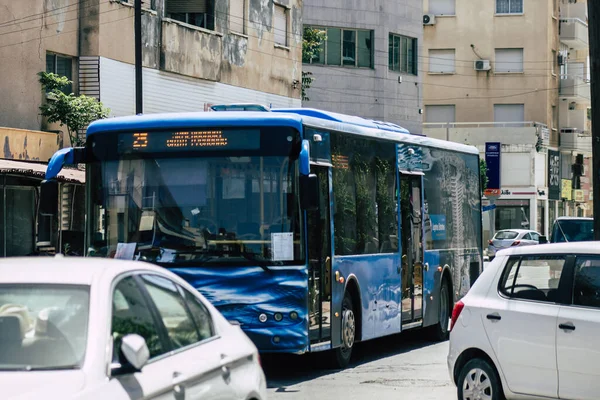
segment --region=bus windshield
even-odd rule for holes
[[[166,266],[241,265],[295,265],[304,260],[298,196],[298,161],[286,156],[217,156],[213,153],[201,157],[172,153],[167,157],[136,156],[123,159],[100,161],[91,164],[91,245],[87,255],[150,261]]]

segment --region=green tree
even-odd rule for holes
[[[323,44],[326,39],[326,31],[308,27],[304,29],[303,39],[302,56],[303,62],[307,63],[315,57],[318,53],[322,44]],[[308,101],[309,99],[306,94],[306,91],[316,79],[312,77],[312,73],[307,71],[302,71],[302,101]]]
[[[53,73],[42,72],[38,73],[40,83],[42,87],[48,94],[48,101],[40,107],[41,115],[48,118],[49,123],[59,122],[61,126],[66,126],[72,146],[79,146],[83,145],[83,141],[78,137],[78,132],[95,120],[106,118],[111,110],[103,106],[103,104],[94,98],[83,95],[77,96],[73,93],[67,94],[62,91],[63,88],[72,83],[67,77],[61,76]]]
[[[488,181],[487,172],[487,164],[485,160],[486,159],[480,158],[479,166],[480,170],[480,183],[482,195],[487,188]]]

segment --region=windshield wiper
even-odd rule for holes
[[[268,268],[266,260],[260,260],[255,253],[250,253],[242,252],[241,255],[246,259],[255,263],[265,271],[265,272],[272,273],[272,271]]]

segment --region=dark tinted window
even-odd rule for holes
[[[593,241],[594,240],[593,225],[593,220],[583,220],[559,220],[555,221],[555,226],[553,232],[553,236],[552,241],[555,242]]]
[[[600,308],[600,257],[588,257],[584,258],[578,258],[576,263],[573,299],[573,304],[578,305]]]
[[[150,358],[155,357],[166,352],[159,337],[157,328],[150,312],[148,305],[145,300],[140,289],[132,277],[128,277],[118,283],[113,294],[113,303],[112,330],[111,330],[114,342],[113,351],[113,361],[118,361],[118,350],[120,347],[121,339],[128,334],[137,334],[141,336],[145,339],[150,352]]]
[[[566,259],[562,256],[528,256],[526,257],[510,259],[505,268],[500,286],[501,292],[507,296],[517,299],[532,300],[552,302],[556,301],[559,282]]]
[[[397,248],[397,226],[398,228],[395,183],[396,183],[395,156],[393,143],[387,143],[333,133],[331,147],[333,170],[335,255],[350,255],[371,254],[390,252]]]

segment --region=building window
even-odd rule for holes
[[[456,121],[455,110],[455,105],[425,105],[425,121],[428,123],[452,123]]]
[[[306,63],[365,68],[373,68],[373,31],[366,30],[335,28],[311,27],[307,27],[307,29],[317,29],[325,32],[327,39],[321,46],[320,50],[315,55],[312,60],[302,60]]]
[[[393,34],[389,34],[389,70],[416,75],[418,75],[417,68],[417,39]]]
[[[229,21],[230,31],[239,33],[246,34],[245,8],[245,0],[229,0],[230,11],[229,16]]]
[[[274,24],[275,40],[275,45],[288,46],[287,37],[288,37],[287,9],[281,5],[275,4]]]
[[[429,72],[434,73],[439,73],[450,74],[455,73],[455,49],[429,49]]]
[[[523,0],[496,0],[496,14],[523,14]]]
[[[524,112],[524,104],[494,104],[494,122],[521,122],[525,121]]]
[[[455,15],[455,0],[429,0],[429,13],[436,15]]]
[[[523,48],[508,48],[503,49],[495,49],[495,73],[521,73],[524,71],[523,66]]]
[[[205,29],[214,30],[214,0],[167,0],[166,7],[167,16],[173,19],[192,25],[200,27]]]
[[[58,55],[56,54],[47,53],[46,58],[46,72],[50,73],[54,73],[58,75],[67,77],[71,82],[73,78],[72,65],[72,58]],[[66,95],[72,93],[73,89],[72,83],[68,85],[61,89]]]
[[[558,110],[557,106],[553,105],[552,108],[552,125],[553,123],[552,129],[558,131],[559,125],[558,127],[559,119]]]

